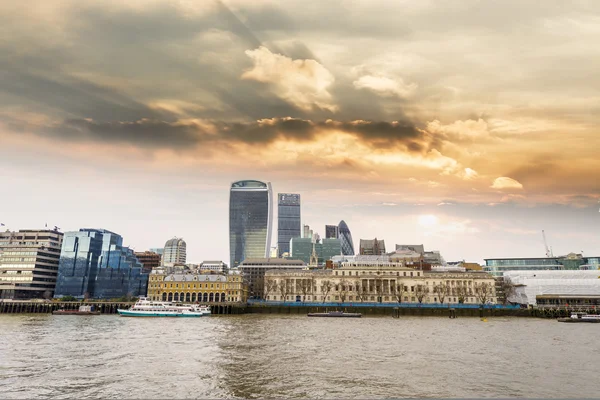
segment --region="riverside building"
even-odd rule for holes
[[[501,277],[505,271],[536,271],[569,270],[592,270],[599,269],[600,263],[600,257],[583,257],[582,254],[571,253],[565,256],[537,258],[503,258],[485,259],[485,263],[484,270],[497,277]]]
[[[56,282],[61,248],[63,237],[63,233],[53,230],[20,230],[16,232],[6,232],[0,233],[0,299],[22,299],[49,298],[53,296]]]
[[[242,302],[246,301],[248,292],[247,287],[240,274],[204,274],[197,272],[167,273],[165,268],[159,268],[152,271],[149,278],[148,288],[148,292],[147,296],[156,301],[170,301],[192,303],[199,302],[203,303],[222,302]]]
[[[82,229],[78,231],[66,232],[63,239],[58,270],[58,275],[54,297],[71,296],[78,298],[98,298],[107,299],[128,296],[143,296],[147,293],[148,274],[142,271],[142,265],[138,260],[132,249],[123,246],[123,237],[113,232],[102,229]]]
[[[271,245],[272,209],[272,193],[271,184],[253,180],[245,180],[232,183],[230,190],[229,227],[230,251],[230,267],[235,268],[243,261],[248,258],[268,258]]]
[[[387,259],[375,260],[371,258],[359,258],[352,261],[343,262],[341,268],[330,270],[272,270],[265,272],[263,296],[267,301],[340,302],[417,303],[443,303],[450,304],[457,303],[472,304],[497,303],[493,276],[483,272],[433,272],[418,270],[405,266],[403,262],[391,262]]]
[[[245,282],[248,286],[248,291],[250,298],[264,298],[262,297],[264,290],[264,277],[266,272],[270,270],[301,270],[306,268],[306,264],[301,260],[285,259],[266,259],[247,259],[239,265],[239,270]]]

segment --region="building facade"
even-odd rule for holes
[[[338,230],[339,238],[341,242],[341,249],[343,255],[354,255],[355,253],[354,249],[352,236],[347,224],[342,219],[338,226]]]
[[[247,259],[239,265],[239,270],[245,283],[248,285],[248,294],[250,298],[262,298],[264,290],[264,280],[265,272],[271,270],[280,270],[285,269],[300,270],[306,268],[306,264],[302,261],[298,260],[282,259]]]
[[[482,268],[493,275],[498,277],[502,276],[505,271],[541,271],[545,270],[549,271],[554,270],[592,270],[597,269],[600,265],[600,257],[583,257],[581,254],[571,253],[565,256],[555,257],[531,258],[515,258],[493,259],[485,259],[486,265]]]
[[[53,230],[21,230],[17,232],[6,232],[0,233],[0,299],[21,299],[50,298],[54,295],[59,263],[60,253],[63,237],[63,233]]]
[[[228,273],[228,268],[227,264],[222,261],[204,261],[200,264],[199,269],[200,271],[204,271],[208,270],[224,274]]]
[[[316,242],[309,238],[292,238],[290,242],[290,258],[303,261],[307,264],[311,264],[311,258],[313,255],[313,249],[317,257],[317,265],[322,265],[332,258],[341,254],[341,243],[340,239],[324,239],[319,242]]]
[[[149,278],[148,289],[147,296],[156,301],[170,301],[186,303],[208,303],[231,302],[245,302],[247,298],[247,287],[244,283],[241,275],[237,274],[205,274],[194,272],[168,274],[164,268],[159,268],[152,271]]]
[[[272,270],[265,273],[263,297],[268,301],[284,301],[358,303],[365,302],[390,303],[477,304],[493,304],[497,302],[493,277],[484,272],[428,272],[405,267],[402,263],[357,261],[345,263],[342,268],[331,270]]]
[[[272,213],[272,193],[271,184],[253,180],[245,180],[232,183],[230,190],[229,227],[230,251],[230,267],[235,268],[247,258],[268,258],[271,245]]]
[[[281,257],[285,253],[290,253],[289,245],[292,238],[301,237],[301,200],[299,194],[285,194],[280,193],[278,196],[278,240],[277,245],[278,257]]]
[[[174,238],[169,240],[165,243],[164,250],[162,257],[162,265],[185,265],[186,261],[186,242],[181,238]]]
[[[370,240],[360,239],[360,243],[359,252],[360,255],[385,255],[386,253],[385,244],[384,240],[379,240],[377,238]]]
[[[161,266],[162,255],[151,251],[146,251],[144,252],[135,252],[135,255],[140,263],[142,264],[143,272],[148,273],[153,269]]]
[[[325,228],[325,238],[328,239],[335,238],[336,240],[339,236],[339,227],[335,225],[326,225]]]
[[[147,292],[148,274],[142,271],[142,265],[138,260],[132,249],[122,246],[123,239],[119,234],[102,229],[80,229],[80,231],[64,233],[54,297],[73,296],[77,298],[116,298],[126,296],[142,296]]]

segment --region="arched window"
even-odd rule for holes
[[[188,292],[186,295],[186,302],[190,302],[191,300],[191,294]]]
[[[173,301],[173,295],[174,294],[170,293],[168,295],[168,300],[169,302]]]
[[[213,293],[210,293],[209,296],[209,302],[213,302],[214,300]]]
[[[196,293],[192,293],[191,301],[194,302],[196,302],[197,296],[196,298],[197,294]]]
[[[226,293],[225,295],[225,293],[221,293],[221,300],[219,301],[224,302],[225,302]]]
[[[167,299],[167,293],[163,292],[162,297],[162,301],[166,301]]]
[[[208,294],[206,293],[204,293],[202,298],[204,299],[202,301],[206,303],[207,301],[208,303]]]
[[[174,296],[174,301],[177,301],[175,302],[179,301],[179,293],[175,293]]]

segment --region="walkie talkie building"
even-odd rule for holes
[[[268,258],[271,243],[272,221],[272,193],[271,184],[253,180],[236,181],[231,185],[230,194],[229,225],[230,247],[230,267],[236,267],[247,258]]]

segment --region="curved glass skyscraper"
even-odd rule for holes
[[[341,242],[341,249],[343,255],[355,255],[353,244],[353,240],[349,229],[346,223],[342,219],[338,226],[339,234],[339,238]]]
[[[268,258],[271,241],[272,211],[272,193],[271,184],[253,180],[245,180],[232,183],[230,191],[229,229],[230,243],[230,266],[235,268],[243,261],[248,258]]]

